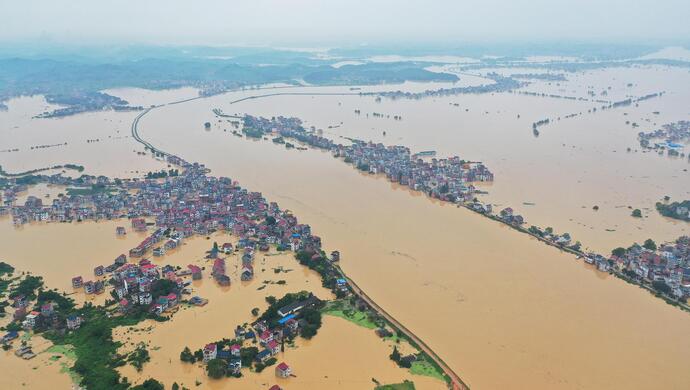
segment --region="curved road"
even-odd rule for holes
[[[365,301],[368,305],[382,317],[386,319],[392,326],[401,332],[412,341],[438,365],[450,379],[453,390],[469,390],[469,386],[444,362],[442,358],[435,353],[428,345],[380,306],[371,298],[351,279],[342,271],[338,265],[333,267],[339,275],[346,280],[354,295]],[[131,127],[132,137],[147,148],[154,152],[167,156],[174,156],[173,154],[163,151],[144,139],[139,134],[139,123],[142,117],[157,108],[170,105],[178,104],[203,98],[203,96],[187,99],[150,107],[139,114],[133,121]],[[248,100],[276,96],[338,96],[359,95],[359,93],[321,93],[278,92],[266,94],[250,96],[229,102],[233,104]]]

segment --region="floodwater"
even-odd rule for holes
[[[665,96],[632,106],[590,114],[586,111],[598,104],[506,93],[378,102],[372,97],[282,95],[229,104],[237,99],[270,91],[244,91],[158,108],[142,118],[140,134],[149,141],[188,160],[204,162],[217,175],[227,175],[294,212],[322,238],[327,249],[340,249],[343,268],[372,298],[426,342],[474,388],[595,389],[690,388],[690,374],[685,363],[690,359],[690,316],[639,289],[582,264],[573,257],[469,211],[442,204],[388,183],[385,179],[362,174],[324,152],[287,150],[268,141],[249,141],[232,135],[230,123],[216,119],[210,110],[217,107],[229,114],[296,115],[335,139],[346,136],[410,146],[414,150],[437,150],[439,155],[457,154],[466,159],[484,161],[497,175],[483,199],[498,206],[512,206],[532,224],[569,232],[585,246],[602,252],[649,237],[665,241],[688,231],[688,224],[663,219],[653,210],[654,202],[667,194],[676,200],[688,198],[687,161],[637,151],[636,134],[667,122],[688,118],[688,70],[653,68],[616,69],[572,74],[568,82],[536,82],[523,90],[587,97],[587,90],[606,91],[609,100],[666,90]],[[166,341],[167,347],[152,352],[151,373],[177,368],[181,341]],[[539,139],[532,135],[531,122],[582,111],[582,115],[543,126]],[[182,322],[198,309],[188,309],[147,336],[154,346],[157,333]],[[308,88],[286,88],[284,92],[353,93],[349,87]],[[0,164],[35,167],[28,161],[1,153]],[[318,335],[295,360],[299,362],[322,343]],[[403,116],[403,121],[373,117],[372,112]],[[644,219],[633,219],[627,206],[643,209]],[[137,162],[128,160],[117,171],[136,171]],[[99,160],[90,152],[83,160],[88,169]],[[158,353],[169,357],[170,365],[156,366]],[[189,381],[201,374],[199,368],[188,367]],[[108,174],[116,168],[99,166],[92,172]],[[129,139],[126,150],[143,150]],[[380,86],[366,90],[403,89],[397,86]],[[113,114],[125,123],[133,114]],[[161,164],[149,156],[141,156],[149,165]],[[74,117],[105,117],[109,112]],[[357,359],[342,363],[350,370]],[[411,86],[413,90],[425,90],[424,84]],[[639,122],[636,130],[624,121]],[[249,311],[242,307],[240,321]],[[206,120],[214,125],[205,131]]]
[[[266,141],[251,141],[232,136],[230,124],[214,119],[210,108],[220,108],[227,113],[251,113],[257,115],[297,115],[333,137],[350,136],[408,145],[415,150],[438,150],[440,155],[458,153],[468,159],[484,160],[498,175],[487,199],[495,204],[512,205],[532,223],[569,232],[589,247],[603,250],[646,238],[671,239],[687,230],[687,224],[670,222],[645,209],[646,218],[637,221],[618,205],[648,208],[666,193],[677,199],[687,194],[686,162],[624,150],[635,147],[637,130],[625,125],[625,114],[642,118],[659,109],[658,124],[683,117],[683,105],[676,100],[688,93],[672,86],[673,78],[688,76],[656,68],[621,71],[623,79],[638,83],[645,71],[664,82],[666,96],[634,107],[581,116],[544,128],[539,139],[531,135],[531,123],[543,116],[565,115],[592,107],[588,103],[505,94],[375,102],[373,98],[354,96],[277,96],[229,104],[237,97],[229,95],[156,110],[141,121],[142,135],[160,147],[192,161],[204,161],[215,174],[227,175],[295,212],[322,236],[328,249],[339,249],[343,254],[342,268],[372,297],[434,348],[470,385],[479,388],[559,388],[568,389],[653,388],[662,383],[668,388],[687,388],[690,377],[682,362],[690,358],[690,317],[640,289],[586,267],[573,257],[468,211],[436,203],[386,182],[360,173],[323,152],[286,150]],[[365,116],[372,112],[403,116],[402,122]],[[207,132],[200,124],[211,119],[213,127]],[[658,324],[664,324],[664,332],[653,332]],[[597,214],[590,210],[594,204],[601,206]]]

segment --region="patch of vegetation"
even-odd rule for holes
[[[321,311],[324,314],[339,317],[363,327],[370,329],[375,329],[381,327],[382,324],[375,322],[373,317],[372,319],[368,312],[357,310],[348,300],[335,300],[327,303]]]
[[[415,390],[415,387],[413,382],[406,380],[402,383],[392,384],[380,385],[376,387],[375,386],[375,390]]]
[[[50,331],[44,333],[44,336],[58,346],[72,346],[76,360],[71,369],[81,376],[80,386],[93,390],[124,390],[130,387],[127,381],[121,378],[116,368],[127,363],[124,358],[116,352],[121,343],[113,341],[112,333],[113,329],[119,326],[134,326],[146,317],[144,316],[112,317],[101,307],[95,307],[87,304],[84,308],[77,310],[86,319],[82,326],[78,329],[68,333],[62,333]],[[157,388],[155,387],[140,387],[140,389]],[[150,383],[146,386],[154,386],[156,383]]]
[[[206,367],[207,375],[214,379],[219,379],[225,377],[227,373],[227,362],[222,359],[212,359],[208,361]]]
[[[14,267],[4,262],[0,262],[0,276],[2,276],[8,274],[12,274],[14,271]]]
[[[242,132],[248,137],[260,139],[264,136],[264,132],[258,129],[246,127],[242,129]]]
[[[657,246],[655,242],[651,239],[646,239],[642,246],[647,249],[653,251],[657,250]]]
[[[152,378],[150,378],[143,382],[142,384],[131,387],[131,390],[164,390],[164,385]]]
[[[686,200],[681,202],[673,202],[669,204],[658,202],[656,203],[656,207],[660,214],[667,217],[686,221],[690,222],[690,200]],[[667,202],[670,198],[666,197]]]
[[[411,363],[410,372],[414,375],[427,376],[439,379],[446,382],[449,380],[438,365],[437,365],[423,354],[417,354],[417,360]]]
[[[28,275],[22,279],[10,293],[10,299],[21,295],[25,296],[29,300],[33,300],[37,298],[36,294],[36,290],[43,287],[43,280],[41,276],[36,276]]]
[[[156,179],[170,177],[174,177],[179,175],[179,170],[177,169],[171,169],[167,171],[166,170],[162,170],[157,172],[149,172],[145,175],[146,179]]]
[[[641,210],[639,209],[634,209],[631,214],[633,217],[637,218],[641,218],[642,216]]]
[[[109,188],[102,184],[95,184],[90,187],[71,187],[66,189],[67,194],[71,196],[76,196],[80,195],[84,196],[115,192],[116,190],[112,188]]]
[[[144,364],[150,361],[150,357],[145,345],[146,344],[140,343],[133,352],[129,354],[127,358],[127,362],[134,366],[138,372],[141,372]]]

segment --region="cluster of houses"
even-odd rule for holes
[[[441,159],[433,158],[427,161],[419,155],[413,155],[407,147],[397,145],[387,146],[380,143],[366,142],[359,140],[351,140],[351,145],[336,144],[329,139],[319,135],[314,129],[310,131],[305,130],[299,118],[274,117],[270,119],[245,115],[244,124],[265,133],[278,133],[282,137],[294,139],[318,148],[328,150],[337,158],[342,158],[359,169],[374,174],[385,174],[389,180],[422,192],[439,199],[454,202],[472,200],[476,191],[471,182],[493,182],[493,175],[484,164],[477,162],[467,162],[456,156]]]
[[[670,295],[680,299],[690,298],[690,236],[682,236],[674,242],[661,244],[655,251],[636,244],[627,249],[622,253],[614,253],[607,261],[611,267],[628,275],[636,275],[639,279],[649,282],[664,282],[669,288]]]
[[[105,283],[102,277],[107,273],[109,278],[107,282],[113,289],[113,295],[117,297],[119,312],[126,313],[137,306],[143,307],[153,313],[160,315],[169,310],[175,309],[179,302],[179,293],[187,292],[185,288],[187,284],[181,277],[192,272],[178,272],[170,265],[159,267],[153,264],[147,259],[142,259],[137,263],[127,262],[125,255],[120,255],[113,264],[107,267],[99,266],[94,269],[94,276],[100,280],[83,282],[83,276],[76,276],[72,278],[72,288],[78,289],[83,287],[85,295],[103,293]],[[176,292],[156,297],[152,296],[152,286],[160,279],[168,279],[175,288]],[[205,304],[203,299],[196,297],[200,301],[196,304]],[[98,290],[93,286],[99,285]]]
[[[46,302],[39,305],[35,305],[22,294],[12,298],[11,305],[14,309],[12,321],[20,323],[23,329],[29,331],[33,330],[52,329],[60,329],[75,330],[80,328],[83,320],[82,316],[75,314],[70,314],[66,316],[62,313],[58,313],[58,305],[52,302]],[[16,338],[16,332],[10,332],[1,339],[2,343],[7,343]]]
[[[690,121],[683,120],[662,125],[659,129],[649,132],[642,132],[638,133],[638,138],[641,147],[649,149],[667,149],[670,155],[674,155],[683,154],[677,150],[683,148],[690,138]]]
[[[234,343],[228,346],[216,343],[207,344],[202,350],[204,364],[214,359],[226,360],[228,372],[234,375],[239,374],[242,367],[242,351],[245,343],[258,344],[261,348],[254,358],[256,363],[266,363],[283,351],[283,346],[286,341],[294,338],[299,334],[300,326],[300,312],[304,309],[320,303],[317,297],[311,295],[304,300],[296,301],[277,310],[279,318],[272,327],[267,320],[258,320],[249,327],[237,326],[234,332]],[[292,376],[292,369],[287,363],[282,362],[275,367],[276,377],[285,378]]]
[[[11,181],[5,192],[5,205],[17,226],[34,221],[47,221],[64,222],[90,220],[106,220],[118,218],[130,218],[134,230],[145,229],[147,224],[143,218],[153,218],[155,222],[155,231],[129,252],[130,257],[139,257],[161,245],[165,251],[176,247],[182,239],[196,234],[205,235],[218,230],[226,231],[240,238],[240,248],[245,251],[242,258],[252,257],[255,250],[267,250],[271,244],[282,250],[293,250],[311,249],[318,252],[321,247],[321,239],[312,234],[309,225],[299,223],[291,213],[280,209],[276,202],[267,202],[260,192],[249,192],[228,178],[207,176],[205,166],[198,164],[190,164],[172,156],[185,170],[178,176],[161,179],[114,181],[105,177],[83,176],[75,179],[58,175],[37,175],[34,181],[70,187],[80,187],[97,184],[111,189],[82,195],[70,194],[53,199],[51,205],[44,205],[41,200],[30,196],[24,204],[15,204],[16,194],[27,187]],[[250,261],[243,261],[247,278],[253,273]]]

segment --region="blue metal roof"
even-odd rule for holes
[[[283,324],[289,320],[295,317],[295,314],[291,314],[289,315],[284,317],[278,321],[278,324],[282,325]]]

